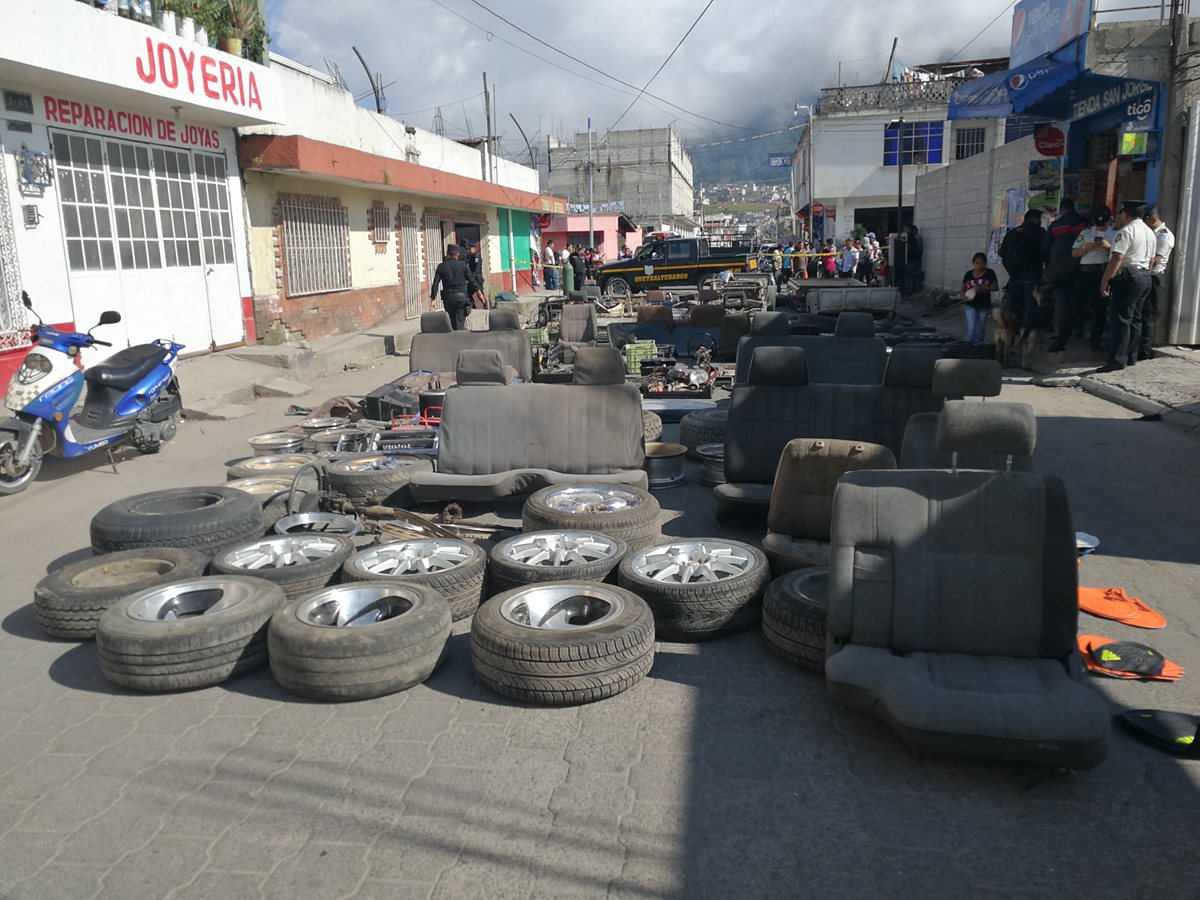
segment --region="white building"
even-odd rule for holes
[[[589,201],[588,167],[592,170],[591,202],[596,213],[622,212],[636,224],[652,231],[670,231],[691,236],[696,233],[692,160],[674,127],[612,131],[604,138],[592,134],[590,151],[588,132],[576,133],[573,144],[563,143],[551,135],[548,139],[549,174],[548,185],[550,193],[567,198],[570,210],[578,214],[587,214]]]
[[[917,176],[989,150],[1004,140],[1003,122],[989,120],[948,122],[949,100],[955,86],[965,80],[964,73],[976,68],[984,72],[1004,67],[1005,60],[991,60],[942,66],[930,66],[910,71],[914,80],[824,88],[793,155],[791,207],[800,231],[807,226],[815,239],[850,237],[857,226],[880,235],[897,230],[897,207],[902,207],[903,221],[911,221]]]
[[[103,336],[118,348],[159,338],[173,338],[194,352],[243,342],[249,309],[250,285],[234,126],[281,121],[285,113],[274,74],[270,69],[71,0],[41,0],[37,3],[6,3],[0,35],[0,83],[4,104],[0,159],[0,382],[6,381],[28,345],[27,319],[18,297],[25,289],[48,324],[86,331],[105,309],[121,312],[122,324],[106,327]]]

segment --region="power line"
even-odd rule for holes
[[[950,56],[947,62],[951,62],[968,48],[994,25],[1003,16],[1017,4],[1018,0],[1013,0],[982,29],[961,48],[957,52]]]
[[[638,94],[625,110],[609,128],[606,133],[611,133],[637,102],[646,91],[649,86],[667,65],[716,0],[709,0],[705,6],[659,67],[639,90]]]
[[[537,43],[579,64],[592,71],[633,90],[638,91],[638,87],[588,63],[564,51],[531,33],[515,23],[497,13],[478,0],[469,0],[475,5]],[[646,95],[688,115],[718,125],[745,130],[751,129],[711,118],[694,112],[647,91]],[[436,5],[446,8],[439,0],[432,0]]]
[[[467,100],[472,100],[482,95],[482,91],[469,96],[436,104],[427,108],[388,114],[394,118],[426,112],[433,111],[442,106],[451,106],[455,104],[463,103]],[[392,81],[388,86],[397,83]]]
[[[808,122],[781,129],[740,138],[685,146],[689,153],[696,150],[744,142],[753,141],[762,138],[782,134],[807,127]]]

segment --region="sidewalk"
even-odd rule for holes
[[[1103,364],[1104,357],[1082,349],[1070,349],[1063,353],[1045,353],[1028,369],[1008,369],[1005,376],[1011,381],[1025,380],[1032,384],[1044,387],[1076,388],[1146,416],[1158,416],[1164,422],[1182,431],[1200,434],[1200,350],[1184,347],[1163,346],[1156,348],[1159,357],[1119,372],[1096,374],[1095,370]],[[901,315],[961,338],[964,327],[961,303],[956,301],[944,306],[934,306],[932,292],[915,296],[901,305]],[[994,326],[989,324],[989,340]]]

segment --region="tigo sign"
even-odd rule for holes
[[[1123,117],[1122,132],[1127,134],[1149,132],[1155,130],[1155,96],[1152,92],[1135,98],[1127,103]]]

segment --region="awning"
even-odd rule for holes
[[[1085,46],[1083,38],[1079,38],[1054,53],[1038,57],[1016,68],[970,80],[956,88],[951,96],[949,119],[1006,118],[1015,114],[1022,114],[1043,99],[1079,78],[1083,69]]]

